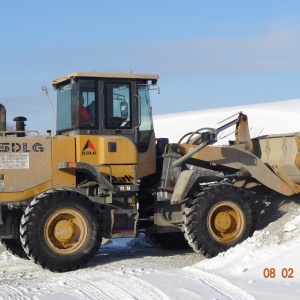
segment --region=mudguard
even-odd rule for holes
[[[218,182],[223,180],[224,178],[223,173],[218,172],[206,169],[198,168],[200,169],[190,170],[186,170],[181,172],[176,183],[174,191],[171,200],[171,204],[179,204],[183,202],[189,192],[193,187],[196,184],[200,183],[213,182],[217,181]]]
[[[61,162],[56,164],[57,169],[76,169],[88,174],[99,184],[104,187],[110,190],[110,191],[114,191],[114,186],[100,173],[93,167],[90,164],[82,162]]]

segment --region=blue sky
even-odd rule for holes
[[[120,1],[97,0],[49,1],[22,1],[10,0],[1,3],[0,20],[0,101],[7,109],[7,123],[12,123],[13,117],[22,115],[28,118],[27,129],[36,129],[43,133],[47,129],[51,129],[51,108],[40,87],[45,84],[48,88],[50,96],[55,105],[56,95],[51,86],[51,81],[56,78],[77,71],[121,72],[150,73],[159,74],[160,96],[153,90],[152,97],[153,114],[161,114],[283,100],[300,98],[300,1],[239,0],[183,1],[156,0],[148,1],[134,0]]]

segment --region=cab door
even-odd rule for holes
[[[109,136],[108,152],[116,152],[120,154],[119,149],[126,149],[121,153],[124,164],[131,164],[134,160],[137,167],[136,173],[139,178],[151,174],[155,173],[156,167],[156,161],[155,138],[152,121],[151,108],[148,85],[140,84],[134,80],[123,80],[111,79],[103,81],[103,132],[104,136]],[[131,152],[134,145],[135,153]],[[130,157],[130,162],[124,157]]]
[[[133,108],[133,99],[134,95],[133,90],[133,83],[130,81],[104,81],[103,92],[104,101],[103,102],[104,105],[103,110],[104,115],[103,120],[104,135],[117,135],[126,137],[134,143],[137,141],[136,134],[136,129],[135,118],[133,118],[135,111]]]

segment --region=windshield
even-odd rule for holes
[[[60,86],[57,92],[57,131],[62,132],[79,129],[87,129],[95,127],[96,111],[95,94],[95,79],[80,79],[75,83],[68,83],[64,85]]]

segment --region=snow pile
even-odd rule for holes
[[[300,269],[297,262],[298,260],[300,244],[300,205],[299,196],[293,196],[291,201],[281,196],[273,195],[273,207],[267,212],[263,211],[259,218],[263,218],[279,213],[280,217],[261,230],[257,230],[252,236],[240,244],[219,255],[214,258],[202,261],[192,266],[182,269],[189,273],[200,274],[204,271],[228,280],[249,291],[259,299],[263,299],[267,295],[272,295],[274,299],[297,299],[299,291],[300,275]]]
[[[290,221],[286,223],[284,227],[284,231],[287,232],[295,231],[295,230],[300,228],[300,213],[299,215]]]
[[[276,234],[276,230],[273,232],[274,227],[278,227],[280,220],[279,220],[269,225],[266,229],[254,232],[254,235],[242,243],[234,247],[212,259],[203,261],[192,267],[204,270],[218,270],[224,274],[237,275],[250,270],[258,264],[262,264],[271,259],[277,256],[280,260],[280,256],[287,251],[290,251],[294,249],[299,249],[300,245],[300,232],[299,227],[293,231],[290,235],[281,237]],[[291,223],[300,218],[300,212],[299,215],[287,223],[282,225],[281,230],[285,230],[285,226],[290,223]]]
[[[248,116],[249,127],[251,138],[267,134],[277,134],[295,132],[300,131],[299,117],[300,99],[282,101],[270,103],[266,103],[244,106],[229,107],[220,109],[211,109],[189,112],[161,115],[154,116],[154,126],[157,138],[164,137],[168,137],[171,143],[176,143],[185,134],[206,127],[218,128],[232,120],[237,119],[237,114],[241,111]],[[234,140],[234,126],[233,126],[220,133],[218,145],[228,144],[228,140]],[[226,121],[219,123],[224,120]]]

